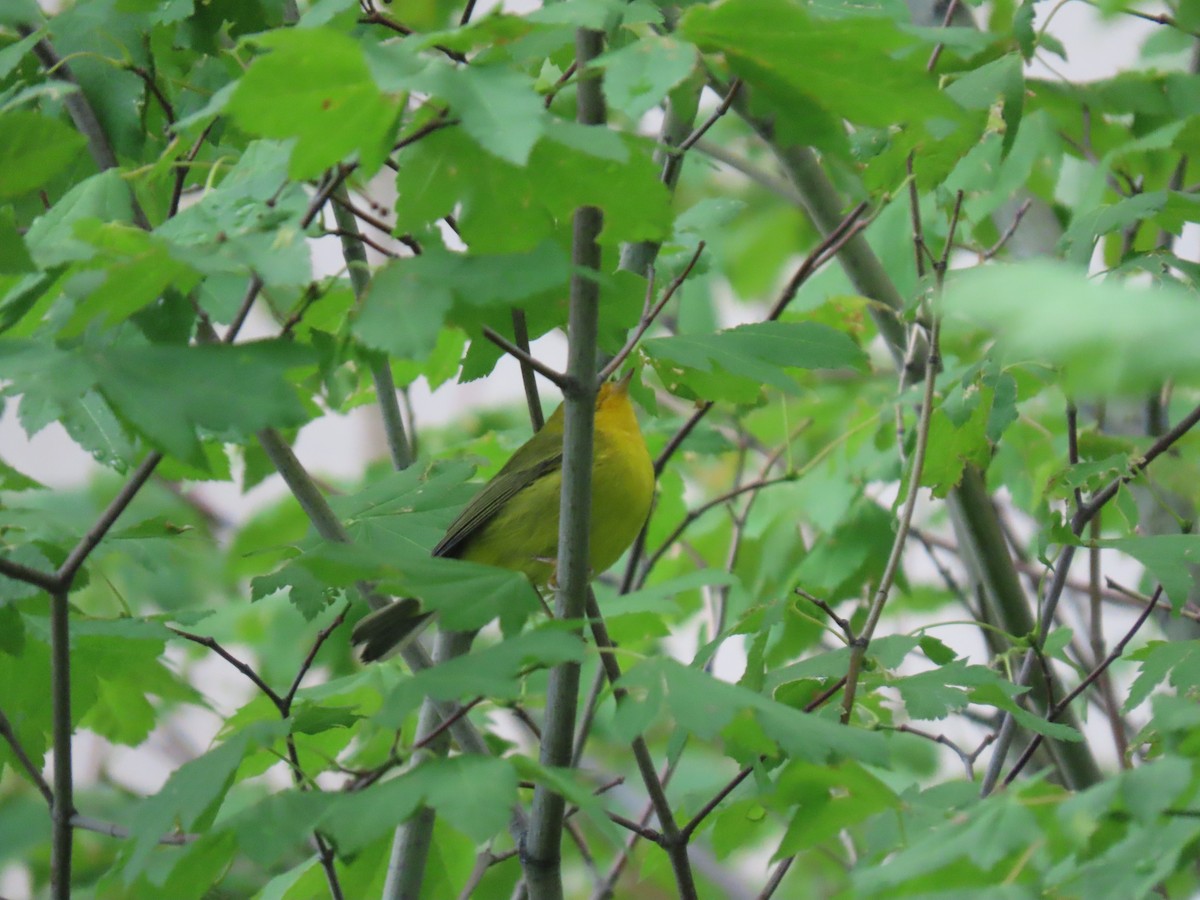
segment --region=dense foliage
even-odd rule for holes
[[[1194,262],[1179,240],[1199,210],[1187,161],[1200,149],[1196,3],[1157,13],[1137,67],[1084,85],[1046,74],[1071,53],[1027,0],[915,14],[896,2],[565,0],[522,11],[441,1],[85,0],[52,5],[17,0],[0,9],[0,394],[28,436],[56,423],[100,465],[87,489],[48,489],[0,458],[0,871],[11,888],[53,898],[723,896],[1184,897],[1200,889],[1200,672],[1193,577],[1200,320]],[[655,511],[627,559],[594,585],[603,619],[554,621],[520,576],[427,555],[459,508],[530,432],[526,407],[461,413],[441,428],[413,416],[412,386],[489,378],[506,351],[523,359],[533,415],[557,401],[556,380],[585,409],[595,359],[625,361],[659,477]],[[377,403],[389,450],[356,480],[331,483],[290,449],[307,422]],[[388,598],[415,596],[441,613],[433,649],[364,667],[350,648],[349,625]],[[242,493],[281,475],[288,493],[233,522],[203,500],[209,485],[230,481]],[[569,329],[571,371],[535,374],[528,341]],[[131,787],[131,769],[168,765],[164,784],[149,797]],[[582,567],[549,599],[583,608]],[[72,770],[72,747],[100,746],[99,765]],[[318,240],[342,254],[332,272],[313,266]],[[567,467],[590,452],[568,429]]]

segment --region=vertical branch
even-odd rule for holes
[[[563,472],[557,566],[556,618],[581,621],[585,612],[589,573],[588,555],[595,398],[597,387],[596,342],[598,322],[599,287],[594,277],[601,258],[596,240],[603,221],[599,208],[583,207],[574,212],[572,260],[574,265],[570,291],[568,379],[565,404]],[[534,793],[529,829],[522,855],[531,900],[555,900],[562,897],[560,846],[563,827],[564,797],[539,784]],[[540,756],[543,765],[561,767],[570,765],[581,668],[578,663],[562,663],[551,671],[548,685],[545,724]],[[604,100],[599,71],[588,65],[602,50],[602,33],[582,28],[576,34],[576,59],[579,70],[577,120],[588,126],[605,122]]]
[[[431,807],[422,807],[414,816],[396,830],[381,900],[401,900],[420,896],[437,812]],[[411,765],[415,766],[428,757],[445,755],[449,747],[449,734],[434,702],[427,698],[421,708],[414,744],[424,746],[412,759]],[[434,663],[438,664],[462,655],[468,651],[474,637],[474,633],[439,631],[434,644]]]
[[[398,397],[389,363],[385,355],[372,356],[370,367],[386,437],[393,464],[398,469],[405,469],[413,462],[413,454],[400,410]],[[343,182],[332,194],[334,201],[332,208],[356,298],[361,304],[369,286],[370,278],[366,255],[357,220],[349,208],[348,192]]]
[[[520,359],[520,367],[526,400],[532,428],[534,432],[540,431],[544,424],[544,419],[534,369],[526,360]],[[517,346],[528,355],[530,354],[530,344],[525,314],[522,309],[514,307],[511,312],[514,334],[514,340]]]
[[[841,722],[849,723],[854,706],[857,683],[865,655],[899,569],[915,509],[928,442],[934,399],[934,390],[938,361],[938,341],[939,321],[934,317],[930,327],[930,345],[926,360],[925,382],[916,443],[910,467],[909,487],[890,554],[863,628],[851,646],[851,655],[843,697]]]
[[[70,678],[69,609],[66,591],[51,594],[51,670],[53,753],[53,776],[51,894],[54,900],[70,900],[71,886],[73,832],[71,821],[73,814],[72,731]]]

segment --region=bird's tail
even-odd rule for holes
[[[352,632],[352,643],[361,646],[360,656],[365,663],[383,658],[400,649],[416,637],[431,620],[433,613],[421,611],[420,603],[414,598],[407,598],[389,604],[367,615],[357,623]]]

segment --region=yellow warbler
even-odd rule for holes
[[[561,404],[541,429],[522,445],[458,516],[433,551],[434,556],[457,558],[523,572],[537,588],[546,585],[553,576],[557,554],[562,473],[563,408]],[[601,385],[596,399],[589,556],[592,572],[600,572],[612,565],[632,542],[648,516],[654,489],[654,470],[627,391],[630,375],[620,381]],[[354,643],[361,644],[363,661],[377,660],[415,635],[430,616],[415,598],[407,598],[369,614],[358,623],[352,635]]]

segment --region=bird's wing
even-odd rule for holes
[[[562,454],[561,450],[539,459],[534,459],[518,451],[469,503],[460,515],[454,520],[441,540],[433,550],[432,555],[442,557],[457,557],[465,547],[466,543],[518,493],[538,479],[560,468],[562,461]]]

